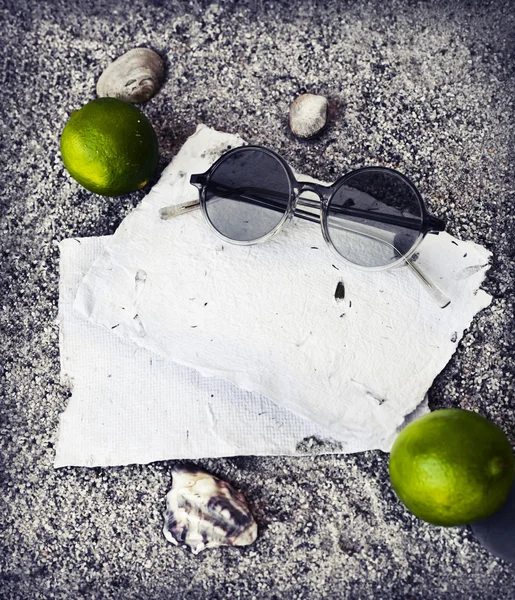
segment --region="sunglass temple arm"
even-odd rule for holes
[[[408,257],[405,261],[406,265],[410,268],[412,272],[435,301],[438,305],[442,309],[448,306],[451,302],[451,301],[439,287],[427,278],[420,268]]]
[[[173,205],[161,208],[159,211],[160,217],[161,219],[165,220],[173,218],[200,208],[200,201],[190,201],[181,204]]]

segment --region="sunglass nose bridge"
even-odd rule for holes
[[[321,201],[327,194],[328,189],[327,187],[317,183],[308,181],[299,181],[298,184],[298,195],[302,194],[305,192],[310,192],[317,195]]]
[[[328,195],[328,190],[326,187],[314,182],[303,181],[299,182],[296,191],[296,198],[297,204],[302,204],[302,205],[320,209]]]
[[[318,202],[321,204],[328,200],[331,192],[331,186],[326,186],[319,183],[308,181],[298,181],[297,184],[296,194],[298,198],[302,196],[302,199],[315,195],[318,199]]]
[[[296,190],[295,207],[294,214],[310,221],[319,222],[324,199],[324,194],[320,185],[310,182],[299,182],[298,187]]]

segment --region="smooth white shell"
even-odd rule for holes
[[[242,494],[234,490],[230,484],[203,471],[178,468],[173,471],[172,487],[166,497],[166,510],[164,514],[164,527],[163,532],[168,541],[176,545],[186,545],[195,555],[206,548],[224,546],[245,546],[253,543],[257,537],[257,525]]]
[[[313,136],[320,132],[325,126],[327,121],[328,105],[327,99],[323,96],[311,94],[303,94],[296,98],[290,107],[290,127],[292,131],[297,137],[308,138]]]
[[[152,50],[145,48],[136,48],[125,53],[108,66],[97,81],[97,97],[114,97],[134,103],[142,103],[154,96],[160,88],[164,78],[164,63],[160,56]]]

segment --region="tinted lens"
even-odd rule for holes
[[[381,267],[393,263],[411,250],[420,238],[423,218],[422,205],[416,190],[405,178],[393,172],[377,169],[366,169],[351,174],[335,192],[328,206],[327,225],[329,236],[335,248],[344,258],[357,265],[368,267]]]
[[[290,180],[287,172],[280,160],[269,154],[260,150],[244,148],[231,154],[216,167],[207,185],[205,206],[208,218],[217,231],[231,240],[249,242],[258,240],[270,233],[279,225],[287,211],[290,194]]]

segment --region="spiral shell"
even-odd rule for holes
[[[135,48],[122,55],[107,67],[100,77],[97,83],[97,96],[102,97],[114,97],[134,103],[142,103],[148,100],[158,92],[164,79],[164,63],[160,56],[152,50],[145,48]]]
[[[253,543],[257,536],[257,525],[247,506],[245,499],[242,494],[234,490],[230,484],[203,471],[183,468],[177,468],[173,471],[172,486],[166,497],[166,510],[164,514],[164,534],[168,541],[176,545],[186,545],[195,555],[206,548],[224,546],[244,546]]]

